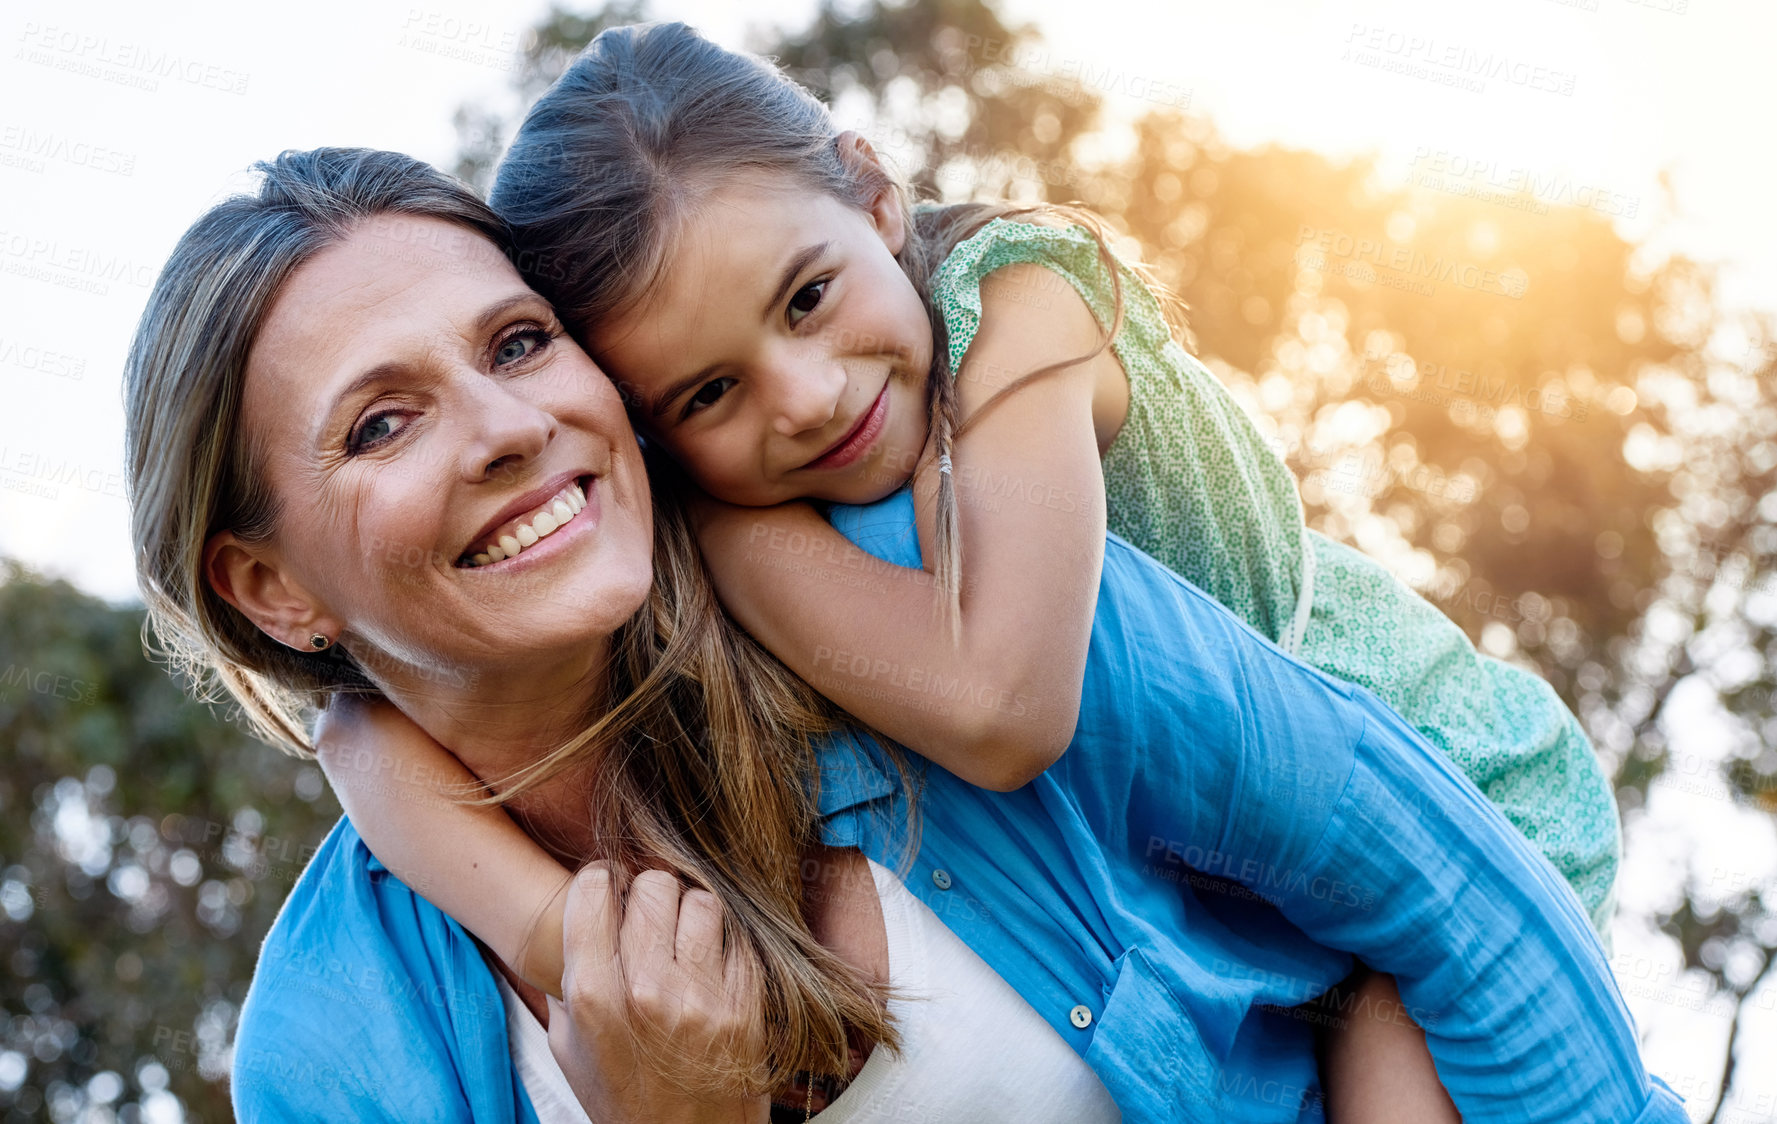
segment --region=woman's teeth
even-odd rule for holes
[[[584,509],[587,501],[578,481],[571,483],[549,501],[529,514],[505,525],[465,554],[459,561],[460,566],[475,568],[515,556],[568,523]]]

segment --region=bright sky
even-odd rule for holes
[[[102,0],[49,4],[26,0],[0,21],[0,346],[0,552],[115,599],[133,593],[122,491],[118,371],[150,282],[178,234],[202,209],[242,181],[242,168],[283,148],[345,143],[400,148],[442,163],[455,153],[449,114],[466,100],[504,103],[513,47],[543,10],[537,1],[451,0],[435,6],[314,0],[292,9],[200,1],[150,4]],[[1516,177],[1610,198],[1627,231],[1723,264],[1732,302],[1777,310],[1777,210],[1766,203],[1777,165],[1767,140],[1773,106],[1760,49],[1777,41],[1777,5],[1753,0],[1509,0],[1430,6],[1395,0],[1343,4],[1008,0],[1011,17],[1036,22],[1055,46],[1026,65],[1086,77],[1109,94],[1111,113],[1127,117],[1149,106],[1142,91],[1180,93],[1240,145],[1279,141],[1338,153],[1381,150],[1393,175],[1482,162],[1496,181]],[[739,47],[748,27],[739,7],[712,0],[662,1],[659,8]],[[1492,55],[1512,65],[1478,92],[1430,80]],[[788,0],[775,9],[779,24],[799,24],[813,8],[809,0]],[[1669,169],[1676,202],[1670,209],[1657,177]]]
[[[0,22],[0,553],[114,599],[133,595],[122,476],[119,370],[148,286],[177,236],[209,204],[242,182],[243,168],[284,148],[327,144],[390,147],[447,164],[455,149],[450,113],[467,100],[504,104],[513,48],[544,10],[540,0],[444,0],[440,4],[329,0],[270,6],[202,0],[10,0]],[[1777,5],[1764,0],[1512,0],[1229,3],[1225,0],[1006,0],[1009,17],[1037,22],[1053,46],[1027,66],[1081,75],[1108,92],[1112,113],[1126,118],[1147,107],[1142,91],[1183,92],[1239,146],[1277,141],[1337,153],[1380,150],[1393,176],[1478,161],[1508,176],[1609,194],[1626,232],[1722,265],[1731,304],[1777,311],[1777,210],[1767,202],[1777,178],[1767,54],[1777,39]],[[744,46],[748,15],[718,0],[657,0],[656,14],[685,19],[730,46]],[[812,0],[785,0],[772,8],[778,24],[799,25],[813,9]],[[1466,80],[1467,69],[1488,58],[1507,64],[1491,78]],[[1639,1014],[1672,1006],[1667,997],[1630,997]]]

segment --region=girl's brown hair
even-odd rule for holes
[[[592,702],[587,729],[501,790],[504,800],[572,765],[588,765],[593,778],[589,813],[602,854],[564,856],[573,861],[608,858],[626,873],[662,866],[723,900],[730,944],[754,958],[764,997],[766,1042],[760,1064],[717,1073],[690,1069],[664,1049],[659,1031],[634,1018],[630,1024],[665,1073],[687,1087],[754,1093],[786,1086],[798,1071],[846,1073],[849,1026],[868,1041],[896,1045],[881,991],[812,938],[804,913],[801,857],[814,838],[816,741],[846,735],[842,714],[731,623],[720,611],[690,531],[671,466],[650,464],[657,489],[653,591],[638,613],[617,631],[607,695]],[[423,216],[453,223],[511,252],[506,224],[465,186],[409,156],[365,150],[321,149],[285,154],[256,168],[263,178],[256,192],[227,200],[206,213],[183,236],[155,284],[130,350],[125,375],[127,473],[138,580],[149,609],[150,642],[208,699],[232,698],[257,734],[297,755],[309,755],[308,718],[338,692],[374,692],[373,676],[344,654],[296,652],[269,638],[210,589],[201,566],[204,542],[224,529],[256,542],[276,534],[283,500],[263,487],[240,413],[248,358],[257,331],[283,284],[305,261],[379,215]]]
[[[718,47],[682,23],[611,28],[600,34],[530,110],[499,168],[489,202],[512,226],[520,268],[582,340],[647,294],[667,267],[679,218],[700,198],[741,172],[764,171],[793,177],[808,186],[866,211],[887,190],[902,210],[907,237],[896,259],[926,307],[934,334],[933,364],[927,382],[931,458],[949,454],[956,438],[1008,394],[1036,378],[1097,356],[1118,334],[1124,313],[1122,273],[1098,218],[1076,207],[983,202],[913,209],[908,191],[876,160],[859,160],[840,143],[842,135],[823,104],[764,59]],[[1093,235],[1114,295],[1113,322],[1093,352],[1030,372],[997,392],[962,425],[943,323],[929,290],[934,271],[957,245],[998,217],[1043,216],[1085,226]],[[952,473],[939,473],[934,580],[946,592],[953,636],[960,622],[960,539]]]

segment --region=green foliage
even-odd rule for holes
[[[127,1120],[147,1104],[174,1096],[196,1119],[227,1120],[226,1066],[233,1027],[262,937],[307,858],[339,813],[317,769],[256,743],[186,696],[166,672],[143,657],[141,610],[111,607],[68,586],[10,568],[0,571],[0,934],[0,1079],[22,1064],[24,1081],[0,1081],[0,1119],[71,1119],[78,1106],[106,1101]]]

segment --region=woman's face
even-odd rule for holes
[[[642,459],[617,392],[495,246],[469,229],[434,219],[389,215],[372,218],[293,272],[272,306],[248,357],[243,428],[281,510],[258,582],[260,599],[311,605],[316,624],[293,618],[280,626],[300,634],[277,638],[303,646],[302,628],[330,625],[377,679],[377,659],[463,674],[586,665],[588,642],[607,637],[642,604],[651,582],[651,500]]]

